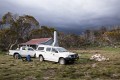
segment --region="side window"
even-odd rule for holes
[[[46,48],[46,51],[50,52],[51,50],[51,48]]]
[[[58,51],[54,48],[52,48],[52,52],[58,53]]]
[[[25,47],[22,47],[22,50],[25,50]]]
[[[33,51],[35,51],[31,48],[28,48],[28,50]]]
[[[44,50],[44,47],[39,47],[38,50]]]

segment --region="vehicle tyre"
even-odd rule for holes
[[[39,56],[39,61],[42,62],[44,61],[44,59],[42,55]]]
[[[64,58],[60,58],[59,60],[59,64],[65,65],[66,63],[66,62]]]
[[[13,59],[19,59],[19,54],[17,53],[15,53],[13,57],[15,58]]]

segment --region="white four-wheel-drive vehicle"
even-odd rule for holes
[[[61,47],[52,46],[46,45],[39,45],[35,51],[32,47],[25,47],[27,46],[20,47],[20,49],[13,50],[9,50],[9,55],[11,55],[15,58],[18,59],[19,55],[22,57],[27,57],[25,56],[30,55],[30,57],[34,57],[39,58],[39,62],[40,60],[41,62],[45,60],[49,61],[58,62],[61,64],[66,64],[68,62],[73,62],[79,58],[78,54],[67,51],[65,48]]]
[[[67,64],[65,63],[69,61],[73,62],[79,58],[78,54],[67,51],[66,49],[62,47],[58,47],[45,45],[39,45],[37,49],[36,50],[36,57],[39,58],[40,61],[44,61],[45,60],[49,61],[58,62],[61,64]]]
[[[36,53],[34,49],[32,47],[28,47],[24,46],[22,47],[20,47],[20,49],[13,50],[9,50],[9,55],[11,55],[15,58],[17,59],[19,56],[20,55],[22,57],[26,57],[28,55],[32,56],[30,57],[35,57],[36,54],[34,53]]]

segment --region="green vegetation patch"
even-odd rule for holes
[[[80,55],[80,59],[73,64],[61,65],[57,64],[59,63],[50,62],[44,61],[46,62],[39,62],[39,60],[37,59],[32,58],[33,61],[29,62],[25,61],[23,62],[21,59],[17,60],[12,58],[14,57],[7,55],[3,55],[3,53],[0,53],[0,79],[3,80],[22,80],[20,79],[29,80],[119,80],[120,78],[120,62],[119,55],[120,57],[119,51],[117,51],[113,49],[111,51],[110,47],[109,49],[103,48],[104,49],[94,50],[72,50],[72,51],[77,53]],[[100,54],[105,56],[106,57],[110,58],[110,60],[106,61],[97,62],[97,61],[90,60],[90,57],[95,54],[96,54],[96,52]]]

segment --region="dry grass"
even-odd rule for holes
[[[108,48],[102,48],[98,50],[89,49],[87,50],[72,50],[72,51],[77,53],[81,55],[79,60],[73,64],[61,65],[57,64],[59,63],[49,62],[42,62],[42,63],[37,60],[39,59],[31,59],[34,61],[30,62],[23,62],[21,59],[17,60],[13,59],[13,57],[8,55],[0,54],[0,80],[119,80],[120,78],[120,49]],[[98,62],[89,60],[90,56],[97,53],[99,53],[107,57],[111,59],[108,61]]]

